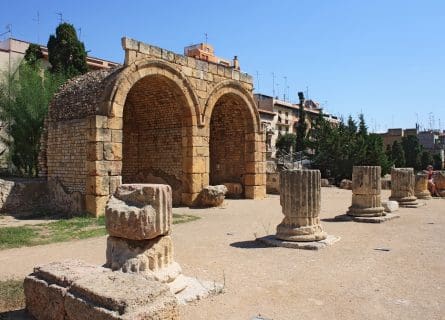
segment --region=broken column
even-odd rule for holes
[[[115,270],[145,274],[169,285],[173,292],[177,292],[183,289],[186,284],[182,285],[175,281],[181,273],[181,267],[173,259],[173,245],[171,237],[172,213],[172,193],[170,185],[154,184],[123,184],[117,190],[115,195],[111,197],[106,206],[106,227],[109,234],[107,241],[106,262],[105,266]]]
[[[415,186],[414,190],[415,192],[415,196],[419,199],[425,199],[427,200],[432,198],[431,195],[430,191],[428,189],[428,174],[422,173],[418,173],[415,177]]]
[[[414,188],[415,182],[414,172],[413,168],[391,168],[391,195],[389,199],[393,200],[398,202],[400,207],[418,207],[418,202],[414,192]]]
[[[352,176],[352,203],[347,214],[351,216],[366,217],[377,217],[385,215],[384,208],[381,203],[381,166],[354,166]]]
[[[277,227],[276,238],[287,241],[317,241],[326,239],[327,235],[323,230],[319,218],[321,200],[320,196],[321,186],[320,182],[321,178],[320,170],[287,170],[280,173],[280,203],[282,207],[282,211],[285,216],[283,220]]]

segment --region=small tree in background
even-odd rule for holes
[[[48,48],[48,59],[51,65],[51,69],[53,73],[63,73],[68,79],[87,72],[88,68],[86,61],[87,54],[83,43],[78,40],[76,31],[73,25],[66,23],[61,23],[56,29],[56,34],[50,36],[47,46]]]
[[[293,150],[295,150],[296,139],[296,135],[291,133],[286,133],[286,134],[279,136],[276,142],[276,146],[278,154],[280,155],[284,154],[288,154]]]
[[[6,123],[6,137],[2,137],[3,142],[9,147],[9,152],[8,156],[10,160],[15,167],[15,173],[20,175],[29,176],[34,176],[38,175],[38,156],[40,148],[40,138],[43,127],[43,121],[47,113],[47,107],[54,93],[64,81],[63,77],[57,74],[52,74],[43,70],[38,59],[39,53],[35,50],[37,46],[30,46],[30,48],[26,53],[25,60],[18,68],[17,74],[10,77],[7,81],[3,81],[2,88],[0,88],[0,119]]]
[[[422,170],[421,160],[421,156],[422,148],[417,137],[418,136],[408,135],[410,136],[403,137],[402,140],[402,145],[405,155],[406,167],[411,167],[415,169],[416,170]]]
[[[399,168],[405,167],[405,162],[406,164],[405,158],[405,154],[402,146],[398,140],[394,141],[391,151],[391,158],[394,165]]]
[[[428,165],[432,165],[434,161],[433,157],[431,153],[425,150],[421,153],[421,167],[425,170]]]
[[[35,44],[30,44],[25,53],[24,60],[26,61],[28,65],[33,67],[36,68],[40,67],[41,59],[43,58],[43,54],[41,50],[39,45]]]
[[[308,126],[306,122],[306,112],[304,106],[304,102],[305,100],[303,92],[298,92],[299,100],[299,114],[298,125],[296,129],[296,151],[305,151],[306,147],[306,135],[308,127]]]

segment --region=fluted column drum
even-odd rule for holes
[[[420,173],[415,176],[415,186],[414,190],[415,192],[415,196],[419,199],[430,199],[432,198],[430,193],[428,189],[428,175],[423,173]]]
[[[381,204],[381,166],[354,166],[352,176],[352,204],[349,208],[348,215],[355,216],[373,217],[385,215],[384,210]]]
[[[391,195],[390,200],[397,201],[401,207],[408,206],[414,206],[418,204],[416,196],[414,191],[415,181],[414,172],[413,168],[391,168]]]
[[[319,216],[321,201],[320,195],[321,189],[321,175],[319,170],[287,170],[280,173],[280,202],[284,216],[283,220],[277,227],[277,232],[276,237],[282,240],[291,241],[316,241],[325,239],[327,236],[320,224]]]

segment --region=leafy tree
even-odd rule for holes
[[[43,121],[47,111],[47,107],[54,93],[63,81],[63,77],[45,72],[38,65],[33,56],[29,62],[24,62],[19,66],[17,75],[2,82],[0,93],[0,119],[6,123],[6,137],[1,138],[9,147],[9,158],[14,166],[17,174],[29,176],[33,176],[38,174],[38,156],[40,145],[40,138],[43,127]]]
[[[400,142],[396,140],[393,144],[392,147],[391,154],[391,158],[394,165],[399,168],[405,167],[406,162],[405,159],[405,155],[404,150]]]
[[[402,138],[402,146],[405,154],[406,166],[414,168],[416,170],[420,170],[422,169],[421,160],[421,155],[422,149],[418,139],[417,136],[411,135],[407,136]]]
[[[306,122],[306,112],[304,106],[304,96],[303,92],[298,92],[299,100],[300,98],[299,109],[299,114],[298,125],[296,129],[297,132],[296,137],[296,151],[304,151],[306,147],[306,135],[308,127],[307,123]]]
[[[34,67],[39,67],[39,64],[42,58],[43,58],[43,54],[41,50],[39,45],[35,44],[30,44],[27,50],[26,50],[24,58],[26,62],[30,65]]]
[[[362,164],[364,165],[381,166],[382,174],[386,174],[390,171],[391,163],[387,156],[385,152],[384,145],[382,137],[374,133],[365,136],[366,146],[366,151],[365,158]]]
[[[361,114],[359,114],[359,123],[358,134],[362,136],[366,136],[368,133],[368,129],[365,122],[364,116],[361,112]]]
[[[356,123],[350,114],[348,117],[347,126],[348,132],[352,135],[356,133],[358,128]]]
[[[276,148],[278,149],[278,153],[281,154],[286,153],[290,153],[292,148],[295,151],[296,135],[291,133],[286,133],[286,134],[279,136],[276,142]]]
[[[76,31],[73,25],[66,23],[61,23],[56,29],[56,34],[50,36],[47,44],[48,50],[48,59],[52,67],[51,69],[53,73],[62,73],[68,78],[88,72],[88,67],[86,61],[87,54],[83,43],[78,40]]]
[[[421,167],[425,170],[428,165],[432,165],[434,161],[433,157],[431,153],[425,150],[421,153]]]

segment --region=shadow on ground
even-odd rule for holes
[[[5,312],[0,312],[0,320],[30,320],[34,319],[24,310],[26,309],[19,309],[21,310],[17,310]]]
[[[234,242],[229,245],[232,247],[246,249],[255,249],[266,248],[270,248],[270,246],[268,246],[258,241],[254,240],[249,240],[251,241],[244,241]]]

